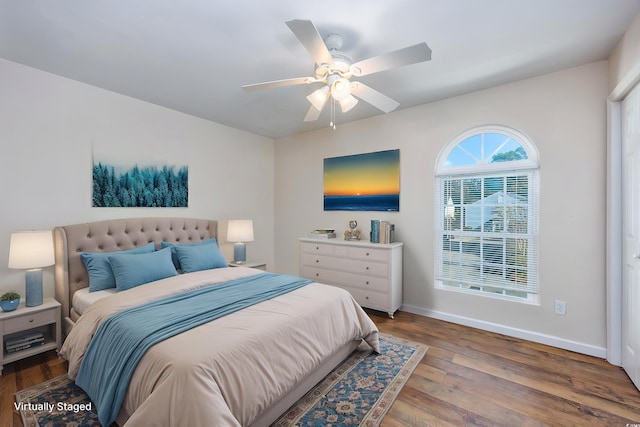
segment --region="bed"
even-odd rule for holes
[[[116,418],[119,426],[203,425],[230,426],[268,426],[351,353],[364,340],[378,351],[378,332],[373,322],[345,290],[317,283],[310,283],[194,327],[153,345],[144,353],[132,374]],[[98,297],[89,292],[89,275],[80,254],[126,251],[151,245],[160,253],[164,243],[191,247],[217,238],[217,221],[186,218],[139,218],[111,220],[57,227],[54,231],[55,253],[55,296],[62,306],[65,341],[60,354],[69,361],[69,376],[74,379],[81,370],[83,359],[89,355],[88,347],[101,324],[115,314],[122,314],[128,309],[194,293],[211,293],[236,282],[260,283],[283,278],[256,269],[237,267],[223,267],[182,273],[118,292],[110,291]]]

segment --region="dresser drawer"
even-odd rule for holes
[[[388,277],[389,264],[372,261],[361,261],[352,259],[313,254],[308,254],[304,253],[301,258],[302,266],[316,267],[369,276]]]
[[[387,294],[378,292],[352,288],[346,290],[348,290],[352,295],[357,302],[362,306],[375,309],[386,310],[389,304],[389,298]]]
[[[363,260],[369,260],[381,262],[388,262],[388,251],[381,249],[366,248],[354,247],[348,247],[348,257]]]
[[[4,320],[3,334],[8,334],[14,332],[26,330],[35,327],[53,323],[55,322],[55,310],[50,309],[34,313],[24,314],[26,315],[17,316]]]
[[[303,242],[301,245],[302,252],[305,253],[311,254],[334,255],[334,246],[326,244],[316,243]]]
[[[381,292],[389,292],[389,282],[386,278],[367,276],[327,269],[320,268],[309,266],[302,267],[302,275],[303,277],[323,283],[330,284],[345,288],[359,288],[365,290],[373,290]]]

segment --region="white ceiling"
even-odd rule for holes
[[[0,57],[206,119],[265,136],[275,138],[328,126],[329,120],[327,107],[317,122],[303,123],[309,105],[305,97],[317,87],[305,85],[246,92],[240,88],[244,84],[312,75],[315,63],[284,22],[294,19],[311,19],[322,36],[336,32],[344,37],[343,51],[357,61],[425,41],[433,51],[432,60],[360,78],[359,80],[400,102],[400,109],[606,58],[640,8],[639,0],[329,0],[312,2],[299,0],[56,0],[0,0]],[[383,113],[362,102],[346,114],[337,113],[336,122],[343,123]]]

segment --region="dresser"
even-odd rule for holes
[[[361,241],[349,241],[333,239],[324,240],[308,238],[300,238],[300,248],[301,276],[323,283],[340,287],[350,292],[354,298],[361,306],[381,311],[387,312],[391,318],[402,302],[402,255],[403,243],[377,244]]]

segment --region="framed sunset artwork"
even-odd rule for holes
[[[400,181],[400,168],[399,149],[330,158],[324,158],[324,211],[331,211],[342,210],[349,211],[399,211]]]

